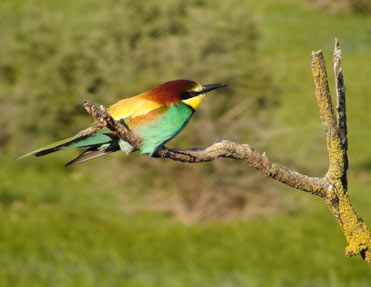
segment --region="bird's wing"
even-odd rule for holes
[[[163,106],[162,104],[156,101],[145,96],[145,94],[143,94],[130,98],[121,100],[115,104],[108,108],[108,112],[113,118],[117,120],[124,119],[129,117],[133,118],[145,115],[152,111],[157,109]]]

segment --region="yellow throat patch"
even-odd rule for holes
[[[203,101],[205,97],[205,94],[200,94],[196,96],[182,101],[188,106],[192,107],[193,110],[197,110],[197,109],[199,106]],[[202,85],[198,84],[195,87],[190,90],[191,91],[199,92],[202,91],[203,88]]]
[[[201,94],[199,95],[182,101],[185,103],[185,104],[191,107],[192,107],[193,110],[197,110],[197,109],[199,106],[203,101],[205,97],[205,94]]]

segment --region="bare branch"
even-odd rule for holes
[[[346,103],[345,94],[346,88],[345,88],[343,76],[341,64],[341,51],[339,41],[335,38],[335,45],[333,59],[333,66],[334,70],[335,84],[337,103],[337,121],[338,131],[339,135],[343,154],[344,168],[343,173],[342,180],[345,190],[347,190],[347,178],[348,160],[347,151],[348,145],[347,134],[346,111]]]
[[[268,176],[290,186],[322,197],[325,195],[325,191],[328,187],[328,183],[323,179],[310,177],[300,174],[269,160],[267,156],[260,154],[248,145],[235,143],[230,141],[220,141],[204,148],[182,149],[172,149],[164,146],[160,148],[154,153],[153,157],[164,158],[168,158],[177,161],[193,163],[212,161],[222,157],[242,160],[252,167],[258,170]],[[141,139],[130,131],[129,129],[114,119],[105,111],[94,106],[90,102],[86,101],[84,106],[88,113],[92,115],[100,124],[105,126],[115,133],[119,137],[132,145],[135,149],[140,150]]]
[[[101,124],[95,123],[94,124],[90,126],[90,127],[80,131],[79,134],[83,136],[89,136],[95,133],[103,127]]]
[[[325,133],[330,166],[327,175],[330,178],[341,178],[343,174],[344,166],[342,153],[342,149],[340,144],[340,140],[337,128],[337,124],[329,88],[325,62],[322,51],[318,51],[316,52],[312,52],[312,70],[315,86],[315,92],[320,112],[320,116]]]
[[[97,124],[101,127],[106,127],[118,136],[125,141],[129,143],[133,146],[135,150],[139,150],[141,145],[141,138],[132,133],[126,126],[113,119],[108,113],[101,105],[101,109],[100,109],[93,105],[88,101],[84,101],[84,107],[88,113],[94,117],[98,123]]]
[[[328,85],[325,61],[321,51],[316,52],[312,52],[312,72],[314,79],[316,93],[320,114],[326,137],[327,147],[330,164],[326,177],[331,187],[327,192],[325,199],[326,203],[342,229],[348,244],[346,248],[346,256],[352,256],[361,254],[365,261],[371,264],[371,234],[368,228],[361,218],[356,213],[350,201],[347,191],[347,177],[346,173],[348,164],[347,153],[346,123],[345,104],[345,88],[343,84],[343,78],[341,64],[341,52],[339,47],[339,43],[336,39],[333,59],[337,100],[337,118],[335,116]]]

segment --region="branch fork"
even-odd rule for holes
[[[323,178],[310,177],[299,173],[272,161],[264,154],[257,153],[251,146],[230,141],[222,140],[202,148],[178,149],[161,146],[152,156],[158,158],[166,158],[177,161],[191,163],[211,161],[221,158],[228,158],[243,161],[250,166],[261,172],[265,175],[291,187],[319,196],[323,199],[340,226],[348,243],[345,252],[348,257],[360,254],[367,263],[371,264],[371,234],[365,223],[357,214],[351,205],[347,190],[347,171],[348,167],[347,148],[347,129],[346,120],[345,89],[341,63],[341,52],[338,41],[336,38],[333,59],[337,103],[336,114],[333,107],[329,88],[325,62],[322,51],[312,52],[312,71],[315,87],[315,92],[320,112],[320,117],[325,134],[329,160],[329,170]],[[132,145],[136,151],[141,148],[141,138],[131,132],[124,124],[117,121],[108,114],[104,107],[98,108],[86,100],[84,106],[86,110],[97,122],[90,127],[80,132],[81,135],[89,136],[105,126],[119,137]]]

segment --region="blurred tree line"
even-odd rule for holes
[[[335,13],[340,12],[354,12],[362,14],[370,14],[371,12],[371,0],[309,0],[314,6],[315,7],[323,9],[323,8]]]
[[[246,2],[235,0],[227,1],[175,0],[157,1],[112,0],[101,2],[90,18],[64,14],[38,5],[38,1],[32,1],[23,8],[22,19],[8,31],[1,40],[0,59],[0,109],[2,116],[2,144],[13,143],[18,154],[28,151],[31,143],[42,137],[44,143],[68,137],[93,122],[81,106],[83,98],[107,106],[122,98],[133,96],[165,81],[181,78],[195,80],[201,83],[226,82],[233,86],[210,95],[185,131],[168,145],[176,147],[189,147],[206,145],[220,138],[248,142],[271,122],[270,112],[277,102],[274,85],[260,48],[262,35],[258,21]],[[115,155],[131,167],[126,175],[142,179],[142,183],[134,182],[133,186],[151,187],[154,191],[175,190],[180,192],[184,210],[193,209],[197,217],[206,217],[214,213],[223,215],[234,207],[238,209],[245,207],[251,196],[243,191],[249,190],[269,192],[261,186],[263,181],[247,176],[248,170],[240,162],[218,161],[208,164],[190,165],[154,160],[144,157],[127,157],[123,155]],[[95,164],[106,164],[114,158],[110,157]]]

